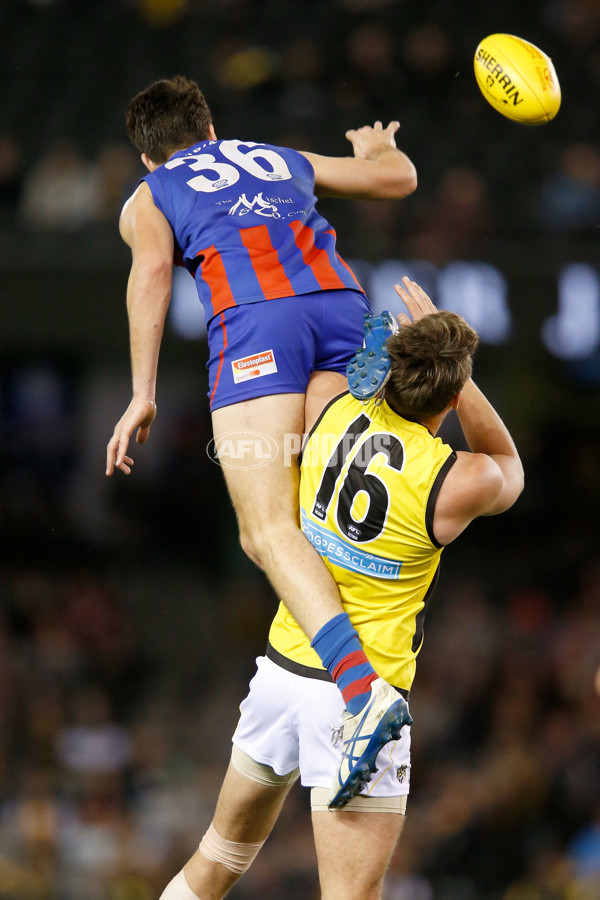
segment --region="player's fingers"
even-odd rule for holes
[[[417,284],[409,279],[408,276],[404,276],[402,280],[404,287],[400,287],[398,292],[409,310],[414,320],[423,316],[430,312],[435,311],[427,297]]]
[[[417,282],[411,280],[408,276],[404,276],[402,280],[408,292],[417,299],[422,299],[422,296],[426,296]]]
[[[419,303],[424,310],[431,312],[437,311],[437,309],[428,295],[419,284],[411,280],[411,289],[417,298]]]
[[[126,455],[128,447],[129,439],[129,435],[125,433],[126,434],[120,434],[117,440],[117,445],[116,466],[120,468]]]
[[[374,129],[379,131],[383,130],[382,122],[380,120],[376,120],[374,124]]]
[[[113,436],[109,442],[107,446],[106,467],[106,475],[109,476],[113,474],[115,464],[117,444],[117,439]]]
[[[348,140],[352,141],[356,133],[355,129],[351,129],[346,131],[345,136]]]
[[[123,473],[128,475],[131,474],[131,469],[129,465],[123,460],[121,463],[117,464],[117,468],[121,470]]]
[[[403,313],[399,313],[397,317],[397,320],[400,326],[403,326],[412,324],[410,317]]]
[[[417,283],[408,278],[408,276],[404,276],[403,281],[407,290],[420,312],[425,312],[429,310],[429,306],[427,303],[428,298]]]
[[[390,137],[394,135],[398,131],[400,127],[400,121],[395,120],[390,122],[385,130],[390,133]]]
[[[399,284],[395,284],[394,287],[395,291],[405,304],[409,310],[413,304],[413,300],[409,293]]]

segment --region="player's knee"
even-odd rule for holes
[[[209,860],[220,864],[237,876],[241,876],[250,866],[263,845],[264,841],[253,843],[243,843],[229,841],[221,837],[211,823],[199,846],[200,853]]]
[[[268,568],[269,561],[274,543],[283,539],[288,523],[284,522],[269,522],[265,521],[255,523],[250,527],[240,526],[240,542],[243,550],[256,565],[263,569]],[[294,523],[289,527],[294,528]]]
[[[261,557],[258,547],[258,543],[251,532],[241,528],[239,537],[241,546],[246,555],[260,568],[263,568]]]

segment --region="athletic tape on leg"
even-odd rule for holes
[[[199,846],[200,852],[208,859],[219,863],[236,874],[243,874],[250,866],[263,845],[264,841],[256,843],[240,843],[228,841],[220,836],[211,823]]]
[[[161,895],[160,900],[201,900],[189,887],[182,869],[171,881],[167,886]]]

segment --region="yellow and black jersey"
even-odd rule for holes
[[[443,480],[456,458],[452,449],[439,438],[434,438],[424,426],[400,417],[385,403],[362,403],[345,393],[328,404],[304,447],[301,468],[300,504],[302,529],[330,570],[338,586],[344,606],[377,673],[398,688],[409,691],[414,677],[417,656],[422,643],[425,608],[436,578],[442,548],[435,539],[432,528],[435,501]],[[291,670],[330,680],[313,648],[284,605],[280,604],[269,634],[268,655]]]

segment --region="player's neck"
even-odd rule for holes
[[[423,426],[434,436],[436,435],[446,414],[447,410],[444,410],[432,417],[428,418],[418,418],[409,416],[395,408],[393,401],[386,397],[386,401],[391,410],[397,415],[407,420]]]
[[[440,427],[445,416],[445,411],[431,418],[422,420],[421,423],[434,437],[436,434]]]

